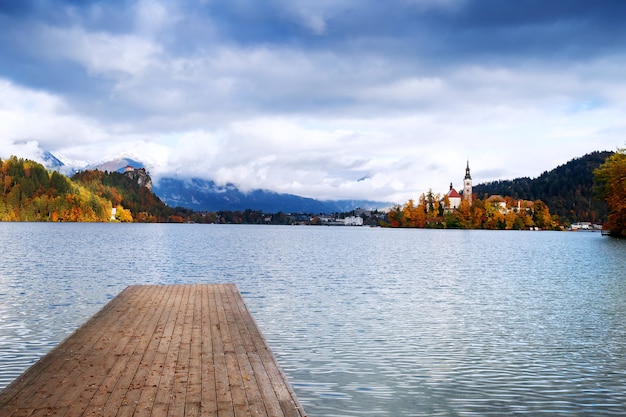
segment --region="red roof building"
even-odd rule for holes
[[[462,198],[460,194],[454,189],[452,184],[451,182],[449,192],[445,195],[448,197],[449,205],[444,207],[445,210],[451,210],[459,208]]]

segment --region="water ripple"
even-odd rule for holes
[[[625,243],[592,234],[405,230],[343,228],[170,225],[70,225],[0,224],[0,388],[6,385],[129,284],[154,283],[235,282],[307,412],[313,416],[388,416],[623,415],[626,409],[626,325]],[[31,236],[23,241],[13,236]]]

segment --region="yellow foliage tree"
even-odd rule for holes
[[[115,219],[121,222],[133,222],[133,220],[132,213],[128,210],[124,208],[120,205],[116,206]]]

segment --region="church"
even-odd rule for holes
[[[454,188],[452,183],[450,183],[450,188],[447,194],[449,206],[443,209],[450,211],[450,210],[459,209],[462,199],[466,199],[469,203],[470,207],[472,203],[472,181],[470,172],[469,161],[467,161],[466,172],[465,177],[463,181],[463,186],[462,195],[457,192]]]

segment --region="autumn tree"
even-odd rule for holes
[[[460,214],[463,221],[464,227],[466,227],[470,226],[471,222],[471,205],[467,198],[463,198],[460,203],[459,208],[458,210]]]
[[[516,229],[520,229],[521,221],[517,215],[514,211],[510,210],[504,215],[505,229],[508,230]]]
[[[607,159],[604,163],[594,171],[594,174],[597,185],[596,192],[598,196],[606,201],[609,211],[607,221],[604,225],[604,229],[609,230],[612,236],[626,236],[626,147],[619,150]]]
[[[120,205],[119,204],[116,208],[115,213],[115,219],[121,222],[133,222],[133,218],[131,212]]]
[[[409,199],[407,203],[404,206],[402,210],[403,214],[403,222],[402,227],[418,227],[416,222],[417,218],[417,209],[412,199]]]
[[[533,205],[532,213],[532,219],[536,227],[549,230],[553,228],[553,219],[549,211],[548,206],[544,202],[540,200],[536,200]]]
[[[404,223],[404,214],[402,209],[398,206],[396,206],[389,211],[388,216],[388,222],[391,227],[401,227]]]
[[[415,227],[421,228],[425,227],[426,223],[426,208],[423,202],[420,202],[415,208],[412,213],[412,219],[415,225]]]

